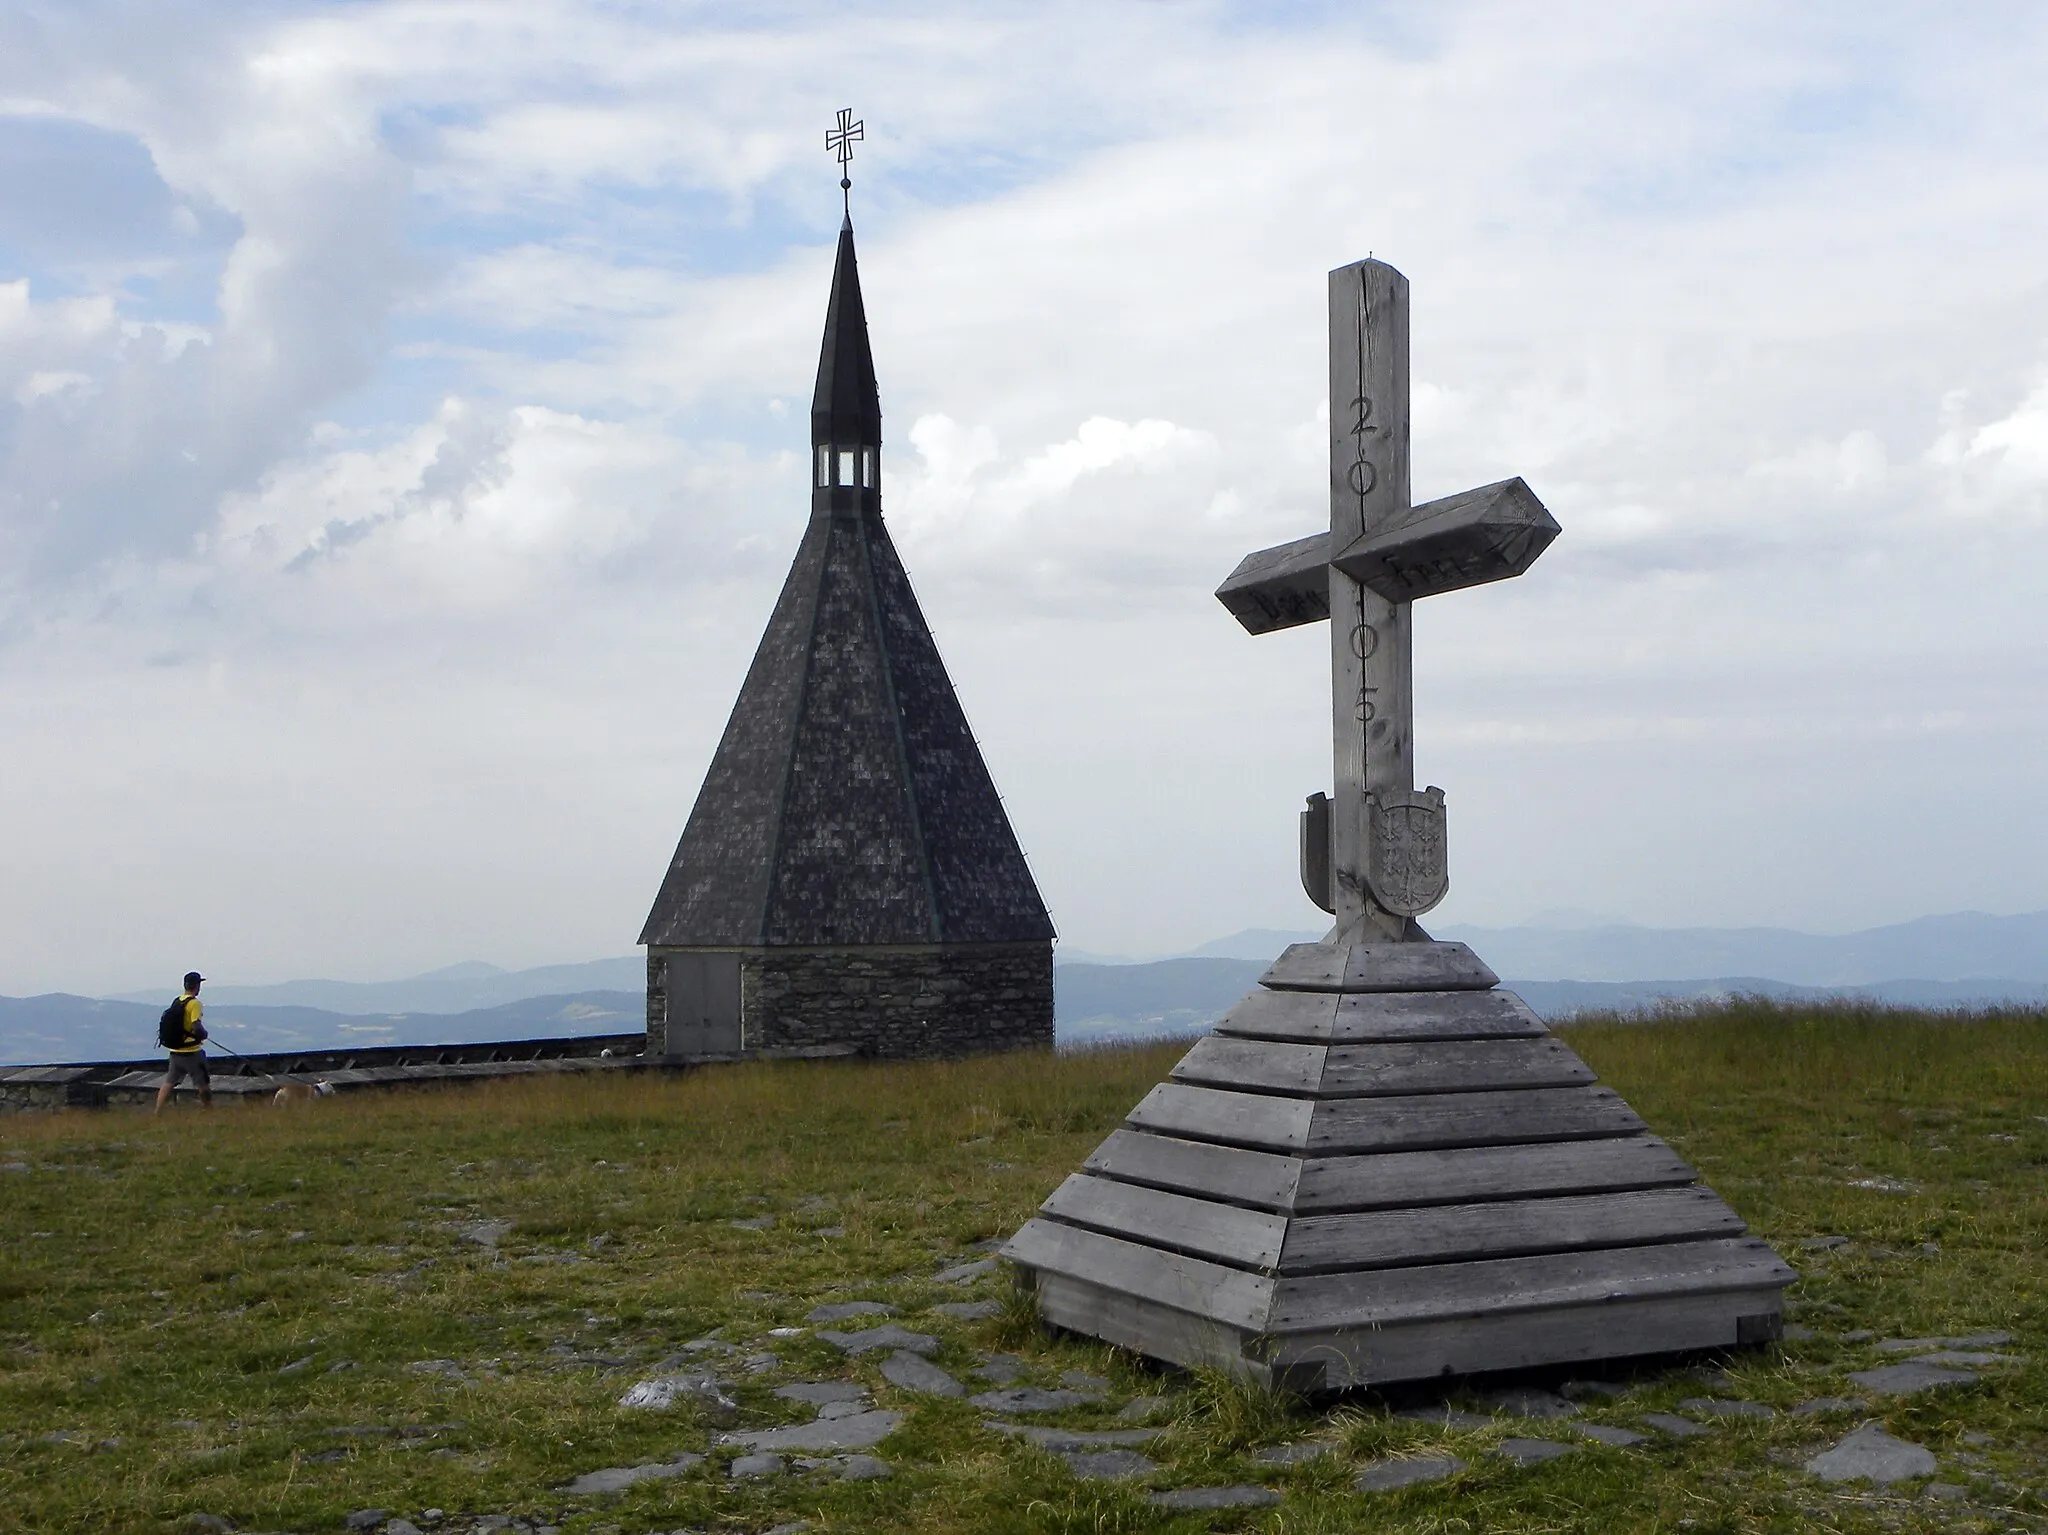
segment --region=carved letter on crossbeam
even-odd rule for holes
[[[1313,797],[1302,819],[1304,888],[1337,919],[1330,944],[1423,938],[1413,919],[1439,902],[1449,888],[1443,792],[1413,788],[1411,601],[1523,574],[1561,530],[1519,477],[1413,507],[1409,497],[1409,283],[1395,268],[1370,260],[1334,270],[1329,277],[1330,531],[1248,555],[1216,594],[1246,629],[1255,634],[1331,619],[1334,795]]]

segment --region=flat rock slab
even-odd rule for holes
[[[1008,1385],[1021,1377],[1026,1371],[1025,1361],[1018,1355],[998,1353],[990,1356],[975,1370],[976,1374],[998,1385]]]
[[[734,1479],[752,1479],[783,1474],[785,1463],[781,1455],[768,1452],[759,1452],[740,1456],[734,1460],[727,1473]]]
[[[703,1462],[704,1456],[696,1454],[684,1454],[669,1462],[644,1464],[632,1467],[605,1468],[582,1475],[562,1489],[569,1496],[583,1496],[621,1492],[639,1483],[673,1478],[682,1475]]]
[[[892,1323],[852,1333],[821,1329],[818,1336],[851,1356],[879,1349],[906,1350],[914,1353],[927,1355],[938,1350],[940,1340],[929,1335],[914,1333]]]
[[[1910,1362],[1955,1368],[1991,1368],[2025,1363],[2023,1357],[2003,1352],[1948,1349],[1919,1356]]]
[[[1678,1405],[1686,1411],[1714,1417],[1732,1419],[1737,1418],[1767,1420],[1776,1416],[1774,1410],[1763,1404],[1750,1401],[1693,1397],[1680,1400]]]
[[[1174,1511],[1215,1510],[1274,1506],[1283,1501],[1280,1494],[1264,1487],[1251,1485],[1233,1485],[1182,1489],[1149,1495],[1148,1501],[1155,1506]]]
[[[654,1377],[638,1382],[619,1398],[618,1405],[624,1408],[643,1410],[668,1410],[680,1405],[697,1406],[719,1416],[728,1415],[736,1411],[737,1404],[724,1393],[715,1379],[706,1375],[673,1374]]]
[[[1582,1422],[1567,1425],[1570,1431],[1583,1437],[1611,1447],[1628,1447],[1645,1442],[1647,1436],[1630,1430],[1614,1426]]]
[[[1361,1492],[1389,1491],[1444,1479],[1463,1469],[1465,1463],[1457,1457],[1438,1455],[1383,1461],[1364,1469],[1354,1480],[1354,1488]]]
[[[1801,1402],[1791,1409],[1793,1416],[1808,1417],[1829,1413],[1862,1409],[1863,1404],[1857,1400],[1829,1397],[1822,1397]]]
[[[1077,1478],[1089,1480],[1124,1481],[1148,1476],[1158,1469],[1155,1463],[1134,1451],[1126,1449],[1108,1449],[1055,1452]]]
[[[1111,1388],[1112,1383],[1105,1378],[1080,1370],[1069,1370],[1062,1373],[1060,1378],[1062,1386],[1075,1390],[1092,1391],[1106,1394]]]
[[[1532,1388],[1519,1388],[1493,1392],[1482,1397],[1481,1401],[1493,1412],[1521,1418],[1542,1420],[1568,1418],[1577,1415],[1579,1408],[1561,1395],[1545,1390]]]
[[[983,1300],[968,1302],[952,1302],[936,1304],[930,1308],[932,1313],[963,1321],[973,1321],[984,1320],[999,1315],[1003,1309],[1000,1302],[993,1300]]]
[[[1998,1349],[2009,1345],[2014,1340],[2008,1332],[1984,1332],[1958,1337],[1933,1337],[1879,1340],[1875,1345],[1880,1351],[1899,1353],[1920,1353],[1940,1349]]]
[[[1935,1474],[1938,1462],[1934,1454],[1924,1447],[1897,1438],[1872,1423],[1853,1431],[1835,1446],[1805,1462],[1807,1473],[1832,1483],[1865,1480],[1882,1485]]]
[[[868,1395],[866,1389],[858,1383],[849,1381],[825,1381],[821,1382],[798,1382],[776,1388],[774,1394],[779,1398],[804,1402],[816,1406],[835,1403],[866,1402]]]
[[[1490,1417],[1443,1405],[1404,1408],[1393,1415],[1405,1420],[1420,1422],[1455,1431],[1470,1431],[1495,1427],[1495,1420]]]
[[[1882,1395],[1909,1395],[1941,1388],[1974,1384],[1979,1378],[1972,1372],[1914,1361],[1848,1374],[1847,1378],[1867,1390]]]
[[[1098,1402],[1102,1399],[1099,1392],[1029,1387],[1017,1387],[981,1393],[970,1398],[972,1405],[993,1412],[1034,1414],[1061,1411]]]
[[[870,1301],[847,1302],[817,1305],[807,1315],[807,1321],[814,1323],[827,1323],[843,1321],[865,1316],[892,1316],[900,1314],[898,1308],[885,1303]]]
[[[728,1442],[740,1444],[757,1451],[799,1451],[868,1449],[879,1443],[897,1428],[903,1420],[903,1413],[887,1410],[873,1410],[830,1419],[822,1418],[811,1424],[725,1435]]]
[[[842,1480],[861,1481],[887,1478],[893,1474],[893,1469],[887,1462],[872,1456],[863,1454],[850,1454],[836,1458],[835,1465]]]
[[[1272,1467],[1288,1467],[1305,1463],[1329,1454],[1336,1448],[1329,1444],[1303,1442],[1262,1448],[1253,1453],[1252,1459],[1259,1464]]]
[[[1044,1449],[1058,1451],[1111,1447],[1128,1447],[1147,1443],[1159,1437],[1163,1430],[1156,1428],[1113,1430],[1073,1430],[1007,1423],[999,1420],[984,1420],[983,1427],[996,1432],[1024,1439]]]
[[[986,1258],[959,1264],[943,1270],[933,1276],[933,1282],[947,1284],[967,1284],[993,1273],[996,1268],[996,1259]]]
[[[1708,1428],[1687,1418],[1665,1413],[1645,1413],[1638,1419],[1668,1436],[1681,1439],[1701,1436],[1712,1432]]]
[[[1144,1395],[1132,1398],[1116,1415],[1119,1420],[1142,1422],[1158,1416],[1170,1410],[1174,1404],[1171,1398],[1155,1395]]]
[[[902,1389],[945,1397],[965,1396],[965,1387],[949,1373],[917,1354],[904,1350],[897,1350],[881,1365],[881,1373],[886,1380]]]
[[[1537,1438],[1510,1437],[1501,1441],[1495,1448],[1494,1453],[1518,1465],[1534,1465],[1553,1460],[1578,1452],[1579,1446]]]

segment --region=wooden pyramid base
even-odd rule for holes
[[[1049,1323],[1185,1366],[1206,1366],[1304,1391],[1762,1342],[1781,1335],[1781,1292],[1794,1273],[1571,1051],[1462,944],[1410,943],[1338,948],[1295,944],[1004,1247]]]

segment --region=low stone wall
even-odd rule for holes
[[[1051,1048],[1054,1039],[1052,950],[1049,943],[768,949],[747,952],[740,967],[746,1051],[850,1046],[860,1054],[895,1058],[944,1057],[1035,1047]]]

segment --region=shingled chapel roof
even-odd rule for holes
[[[875,464],[880,442],[880,408],[849,220],[840,234],[812,413],[814,481],[811,518],[639,942],[663,947],[792,946],[1050,941],[1053,927],[881,516]],[[833,467],[850,451],[856,468],[850,478]]]

